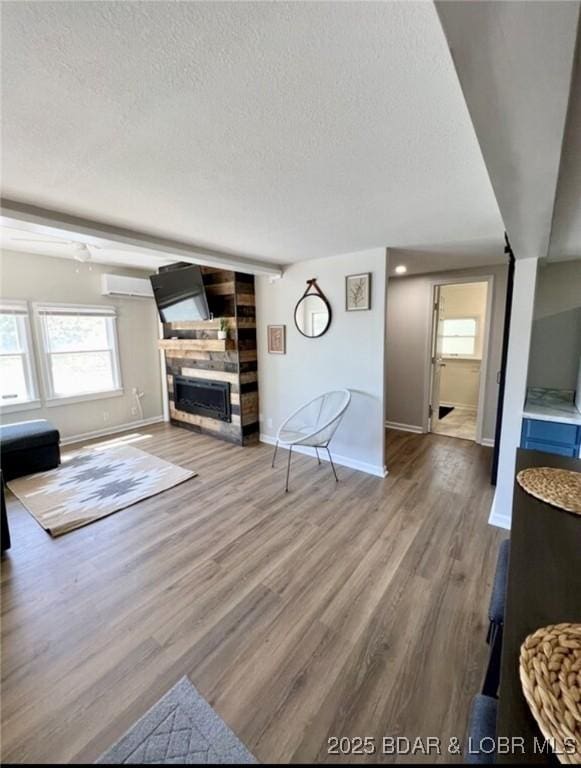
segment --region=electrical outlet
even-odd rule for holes
[[[108,411],[103,411],[103,421],[105,422],[109,421],[110,415]]]
[[[137,409],[134,405],[131,409],[131,413],[133,416],[137,415]]]
[[[272,429],[273,425],[273,421],[272,418],[268,418],[267,421],[267,425],[268,429]]]

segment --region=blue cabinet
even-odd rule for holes
[[[521,447],[571,457],[578,457],[581,441],[581,425],[569,424],[524,418],[523,422],[521,440]]]

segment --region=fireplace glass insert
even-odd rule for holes
[[[230,386],[229,382],[223,382],[189,378],[181,376],[174,376],[174,388],[175,408],[179,410],[208,417],[231,423]]]

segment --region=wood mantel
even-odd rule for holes
[[[183,339],[177,338],[175,339],[164,339],[159,341],[159,347],[169,353],[179,351],[184,353],[190,351],[201,351],[224,352],[237,349],[237,345],[235,339],[228,339],[224,340],[208,338],[191,338]]]

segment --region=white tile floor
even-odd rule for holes
[[[476,434],[476,411],[467,410],[456,407],[451,412],[442,419],[433,419],[432,431],[438,434],[470,440],[475,440]]]

